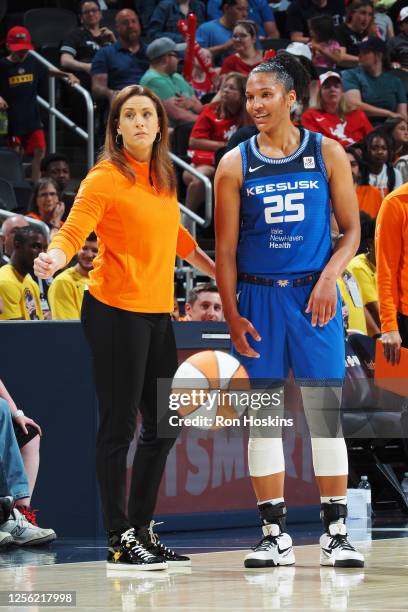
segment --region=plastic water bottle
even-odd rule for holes
[[[408,472],[404,472],[404,477],[401,483],[401,487],[405,495],[406,502],[408,503]]]
[[[360,481],[358,485],[358,489],[363,489],[365,492],[366,496],[367,514],[367,519],[371,519],[372,512],[371,497],[371,488],[370,484],[366,475],[362,475]]]

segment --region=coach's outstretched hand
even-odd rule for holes
[[[54,275],[56,271],[64,267],[66,263],[66,258],[65,254],[62,250],[58,249],[53,249],[47,253],[40,253],[38,257],[34,261],[34,274],[39,278],[45,279],[49,278]]]
[[[311,323],[314,328],[318,324],[321,328],[328,323],[336,315],[337,299],[337,288],[335,279],[327,278],[322,275],[313,289],[306,309],[306,313],[312,313]]]
[[[261,339],[260,335],[249,320],[243,317],[238,316],[228,320],[228,323],[230,331],[231,339],[236,350],[241,354],[248,357],[259,358],[260,354],[255,351],[250,345],[246,337],[246,333],[249,333],[256,341],[260,341]]]

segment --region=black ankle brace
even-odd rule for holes
[[[331,523],[336,522],[341,519],[344,519],[344,524],[347,516],[347,505],[335,503],[331,504],[323,503],[321,507],[320,517],[323,522],[324,528],[327,533]]]
[[[275,524],[279,525],[280,531],[283,532],[286,530],[286,516],[287,512],[285,503],[281,502],[277,504],[273,504],[269,502],[257,505],[258,507],[263,525],[268,524]]]

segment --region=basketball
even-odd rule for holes
[[[243,399],[243,394],[250,389],[250,381],[246,371],[236,358],[225,352],[214,350],[207,350],[192,355],[178,367],[173,380],[170,401],[170,409],[176,411],[185,426],[192,426],[201,429],[215,430],[227,426],[238,426],[240,417],[247,407],[247,403]]]

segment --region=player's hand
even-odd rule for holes
[[[313,327],[319,326],[322,327],[328,323],[336,315],[337,299],[337,291],[336,280],[331,279],[321,276],[313,289],[308,302],[306,313],[312,313],[311,323]]]
[[[38,432],[41,437],[42,435],[42,431],[40,426],[32,419],[26,416],[21,416],[14,419],[15,423],[19,426],[26,435],[28,434],[27,425],[30,425],[35,428]]]
[[[52,277],[56,271],[62,267],[55,256],[51,255],[42,251],[34,261],[34,274],[39,278],[46,279]]]
[[[393,365],[398,365],[400,358],[400,350],[402,342],[401,336],[398,331],[391,331],[384,333],[381,337],[381,341],[383,345],[383,350],[385,359]]]
[[[236,350],[241,354],[248,357],[259,358],[260,354],[253,349],[248,342],[246,335],[248,333],[257,341],[261,341],[261,337],[250,321],[243,317],[238,316],[228,321],[228,323],[232,342]]]

